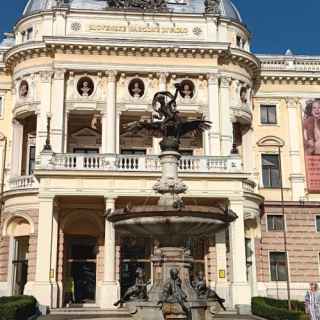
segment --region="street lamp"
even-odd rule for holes
[[[284,145],[280,145],[278,146],[279,164],[279,176],[280,180],[281,200],[281,205],[283,220],[283,228],[284,248],[286,256],[286,262],[285,260],[286,265],[287,279],[287,288],[288,306],[288,310],[291,311],[291,302],[290,285],[289,272],[288,259],[287,242],[287,238],[285,222],[285,215],[284,194],[283,182],[282,171],[281,150],[282,146]]]
[[[7,145],[7,138],[4,134],[0,132],[0,142],[4,142],[4,145],[2,153],[2,162],[1,177],[1,181],[0,200],[0,220],[1,222],[2,210],[4,201],[3,200],[4,189],[5,181],[5,171],[6,163]]]

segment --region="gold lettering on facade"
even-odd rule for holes
[[[188,28],[184,27],[160,27],[140,26],[138,25],[134,26],[130,26],[112,25],[96,24],[92,24],[88,26],[88,31],[91,32],[108,32],[131,33],[144,33],[177,34],[188,34]]]

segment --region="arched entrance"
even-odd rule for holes
[[[30,234],[33,233],[31,225],[27,219],[21,216],[17,216],[10,219],[5,229],[5,234],[11,238],[13,242],[12,267],[12,295],[23,295],[25,287],[28,280],[28,268],[29,250],[29,246]]]
[[[73,304],[82,305],[95,303],[96,299],[97,267],[97,258],[99,247],[98,243],[100,235],[100,227],[99,222],[94,219],[92,215],[86,215],[78,214],[67,217],[63,230],[64,234],[64,275],[63,279],[64,285],[64,304]]]

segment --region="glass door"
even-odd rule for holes
[[[13,295],[22,295],[24,291],[25,286],[27,282],[28,270],[28,261],[27,257],[29,246],[29,237],[16,237],[14,240],[14,245],[15,253],[14,251],[13,270]]]

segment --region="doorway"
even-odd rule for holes
[[[65,301],[66,304],[72,302],[76,304],[91,304],[95,303],[96,297],[96,271],[97,249],[97,239],[89,236],[69,236],[67,242],[68,247],[67,254],[68,254],[67,261],[67,272],[65,282],[68,291],[70,301]],[[70,296],[69,292],[72,292],[72,299]]]
[[[23,295],[25,286],[27,282],[28,274],[28,260],[27,256],[29,249],[29,236],[23,236],[19,237],[14,237],[14,258],[12,262],[13,266],[13,295]]]

